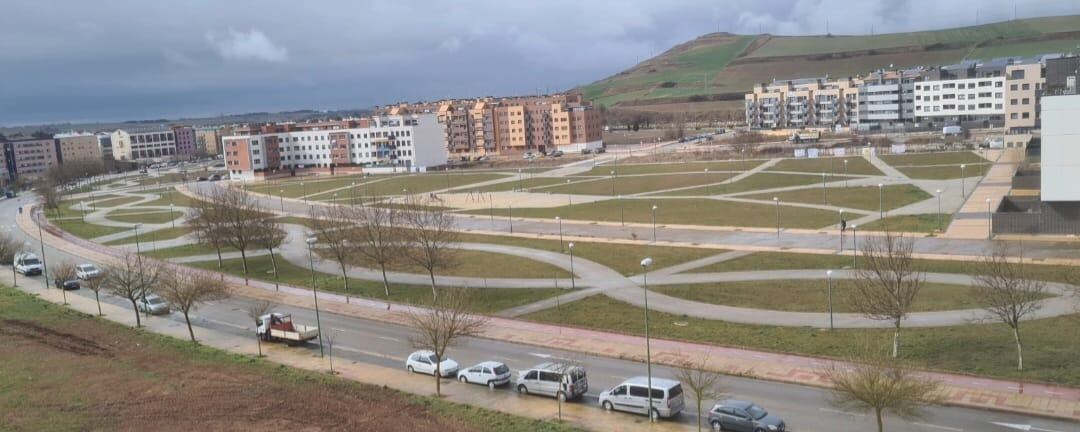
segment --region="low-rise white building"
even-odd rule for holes
[[[940,122],[959,122],[977,120],[1003,121],[1005,112],[1005,76],[996,76],[947,80],[925,81],[915,84],[915,116],[919,121]]]
[[[138,161],[168,160],[176,157],[176,143],[173,131],[167,128],[160,129],[140,130],[135,131],[121,130],[114,131],[111,135],[112,155],[115,160]]]

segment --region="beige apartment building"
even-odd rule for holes
[[[1043,65],[1037,62],[1027,62],[1006,66],[1005,73],[1005,143],[1005,147],[1025,147],[1031,139],[1033,130],[1040,129],[1041,96],[1046,82]]]
[[[834,80],[826,78],[809,78],[757,84],[750,93],[745,94],[746,121],[751,127],[764,128],[830,128],[838,126],[845,127],[857,123],[859,112],[860,80],[850,78]]]
[[[58,159],[61,164],[77,161],[84,161],[89,162],[98,161],[102,161],[102,154],[97,136],[93,134],[73,132],[54,135],[54,140],[59,153]]]
[[[3,142],[5,167],[9,181],[23,178],[35,178],[40,176],[49,169],[58,165],[56,146],[53,137],[47,138],[32,138],[8,139]]]
[[[383,108],[379,111],[391,115],[431,112],[435,114],[444,131],[444,138],[449,154],[461,157],[475,157],[487,155],[512,155],[530,152],[548,152],[556,150],[567,152],[579,152],[586,149],[594,150],[603,147],[602,134],[602,120],[600,112],[578,94],[558,94],[560,95],[447,100],[435,102],[410,104],[400,104]]]
[[[220,153],[221,146],[220,137],[225,135],[219,135],[219,131],[218,128],[208,127],[196,128],[195,133],[195,143],[196,147],[195,152],[197,154],[204,152],[209,155],[216,155]]]

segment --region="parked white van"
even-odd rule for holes
[[[616,410],[646,415],[650,415],[654,419],[669,418],[681,412],[684,407],[683,391],[680,382],[673,380],[653,377],[651,381],[652,409],[648,409],[649,403],[648,378],[644,376],[630,378],[609,390],[601,392],[598,399],[601,406],[606,410]]]
[[[565,401],[579,398],[587,392],[588,386],[585,369],[579,366],[567,365],[559,363],[542,363],[531,369],[525,370],[520,372],[516,382],[516,388],[520,394],[528,394],[533,393],[555,397]]]
[[[13,262],[13,266],[18,273],[29,276],[42,274],[42,265],[40,259],[35,254],[28,252],[23,252],[15,255]]]

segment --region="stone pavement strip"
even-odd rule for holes
[[[924,372],[926,376],[942,382],[946,404],[982,409],[995,410],[1080,421],[1080,388],[1063,387],[975,377],[958,374]],[[825,387],[829,386],[819,372],[822,367],[833,363],[844,364],[832,360],[660,339],[653,339],[652,344],[653,362],[672,365],[692,356],[708,355],[708,368],[728,373],[797,384]],[[541,346],[616,358],[644,360],[644,339],[637,336],[536,323],[488,316],[488,323],[481,337],[526,345]],[[342,315],[400,325],[404,323],[404,312],[416,308],[398,304],[388,311],[386,302],[358,298],[346,305],[342,296],[331,293],[320,293],[321,309]],[[270,301],[295,307],[314,308],[308,289],[284,286],[276,292],[271,284],[257,283],[245,287],[239,278],[227,276],[233,295]],[[49,244],[103,263],[117,262],[108,247],[91,246],[46,233],[43,240]],[[28,210],[17,215],[17,225],[33,237],[37,232]]]

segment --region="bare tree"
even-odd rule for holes
[[[10,264],[13,262],[15,254],[19,252],[22,248],[22,243],[16,240],[9,229],[6,226],[3,231],[0,231],[0,262]]]
[[[246,253],[254,246],[260,235],[259,231],[263,223],[262,219],[270,216],[266,213],[259,210],[257,201],[245,190],[230,188],[216,188],[210,195],[212,205],[219,208],[223,217],[222,224],[222,241],[227,245],[240,252],[242,261],[245,283],[249,281],[249,272]]]
[[[450,247],[458,238],[458,234],[453,230],[454,224],[454,218],[440,206],[428,206],[419,198],[411,197],[406,200],[406,209],[402,214],[408,230],[406,231],[407,245],[405,256],[411,261],[425,269],[429,274],[432,289],[433,297],[437,297],[435,278],[435,272],[450,267],[455,261],[455,250]]]
[[[185,268],[179,267],[164,272],[160,285],[154,290],[174,307],[181,312],[185,320],[192,342],[196,342],[190,319],[190,312],[196,310],[199,304],[227,298],[227,287],[224,282],[208,273]]]
[[[401,225],[402,221],[402,213],[399,209],[391,207],[367,206],[355,209],[353,213],[355,224],[350,227],[346,235],[352,241],[352,249],[367,260],[378,265],[382,274],[385,294],[389,300],[389,283],[385,268],[400,261],[405,247]]]
[[[675,365],[676,367],[675,376],[694,397],[697,417],[697,431],[702,431],[702,407],[704,401],[717,399],[723,396],[722,384],[723,374],[712,370],[708,369],[709,355],[702,355],[692,359],[688,358],[678,360]]]
[[[1003,323],[1012,329],[1017,351],[1018,370],[1023,370],[1023,347],[1020,330],[1021,321],[1041,308],[1041,301],[1045,296],[1047,286],[1045,282],[1031,279],[1024,268],[1022,250],[1018,255],[1018,263],[1009,259],[1010,252],[1007,244],[999,244],[993,253],[982,258],[973,273],[972,292],[977,302],[995,319]]]
[[[256,323],[256,331],[255,333],[257,341],[258,352],[258,356],[262,357],[263,355],[261,351],[261,338],[259,337],[257,329],[259,320],[264,316],[272,313],[273,306],[269,301],[263,300],[258,300],[249,304],[247,310],[248,316]]]
[[[226,220],[223,208],[211,201],[210,196],[203,194],[200,199],[192,200],[189,211],[186,216],[186,222],[199,244],[213,248],[216,252],[219,270],[223,267],[221,254],[221,250],[225,245],[224,239],[226,228]]]
[[[329,366],[331,374],[335,374],[333,363],[333,347],[336,339],[335,332],[332,330],[327,332],[324,336],[324,340],[327,346]]]
[[[441,396],[441,363],[448,349],[458,343],[462,338],[479,335],[486,321],[484,318],[470,314],[468,309],[472,296],[472,291],[467,289],[454,289],[437,296],[422,308],[415,308],[406,313],[406,322],[417,333],[411,340],[412,345],[418,349],[430,350],[436,358],[435,374],[436,394]]]
[[[103,316],[100,300],[100,293],[105,287],[105,282],[108,278],[105,269],[102,269],[97,276],[89,279],[83,282],[82,285],[92,291],[94,294],[97,305],[98,312],[98,316]]]
[[[40,198],[45,209],[51,209],[55,211],[58,218],[59,216],[59,209],[61,204],[62,196],[58,184],[48,179],[41,179],[35,184],[34,191]]]
[[[852,363],[848,364],[834,363],[824,369],[821,374],[832,384],[830,403],[838,408],[874,413],[878,432],[884,432],[884,416],[894,415],[908,420],[921,417],[921,407],[942,401],[939,382],[922,377],[905,368],[896,360],[891,358],[880,350],[871,350],[862,356],[862,363]]]
[[[141,327],[141,318],[138,308],[138,303],[145,295],[150,293],[152,287],[156,286],[160,278],[160,267],[156,265],[144,266],[140,256],[129,252],[119,259],[119,264],[105,267],[106,281],[105,279],[106,288],[110,293],[126,299],[131,303],[137,319],[137,327]]]
[[[888,232],[882,237],[869,237],[862,242],[860,261],[861,267],[856,271],[855,290],[849,300],[854,308],[868,318],[875,320],[890,321],[893,326],[892,357],[899,356],[900,332],[902,321],[910,311],[913,303],[923,284],[925,276],[912,257],[913,240]]]
[[[279,222],[271,218],[263,218],[261,227],[257,231],[255,242],[257,246],[268,250],[272,265],[274,276],[275,289],[279,289],[279,276],[274,249],[282,246],[287,236],[287,234]]]
[[[76,279],[76,268],[70,261],[61,261],[58,265],[50,266],[50,270],[52,282],[55,286],[61,290],[63,299],[63,304],[67,305],[68,303],[66,299],[66,290],[64,287],[65,282]]]
[[[316,206],[311,208],[312,231],[314,235],[332,256],[339,265],[344,283],[344,289],[347,295],[349,291],[348,262],[352,246],[346,231],[354,222],[352,218],[352,212],[349,207],[336,205]]]

